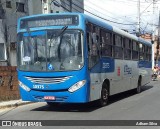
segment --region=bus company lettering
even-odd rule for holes
[[[124,75],[131,74],[132,74],[132,68],[127,65],[125,65],[124,68]]]
[[[33,88],[38,89],[44,89],[44,85],[33,85]]]
[[[110,64],[108,63],[103,63],[103,69],[106,69],[110,68]]]

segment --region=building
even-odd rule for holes
[[[31,15],[42,14],[42,0],[28,0],[28,14]]]
[[[7,59],[6,54],[6,46],[5,41],[6,43],[5,38],[4,32],[5,30],[4,24],[5,26],[4,21],[4,14],[5,12],[2,5],[1,0],[0,1],[0,59],[1,63],[0,61],[1,64],[0,65],[6,65],[5,59],[6,60]]]
[[[67,12],[79,12],[84,13],[84,0],[42,0],[42,11],[44,14],[48,13],[52,13]]]
[[[1,39],[1,45],[0,49],[1,53],[0,61],[0,65],[6,66],[7,65],[15,66],[17,65],[16,60],[16,46],[17,36],[16,32],[17,26],[17,20],[18,18],[23,16],[28,15],[28,9],[27,0],[2,0],[0,1],[1,5],[1,9],[4,11],[1,11],[3,16],[1,19],[0,23],[1,25],[0,31]]]
[[[17,19],[24,16],[28,15],[41,14],[42,12],[42,1],[40,0],[4,0],[0,0],[0,66],[15,66],[17,65],[16,60],[16,51],[17,33],[16,35],[17,29]]]
[[[0,0],[0,66],[15,66],[17,65],[16,60],[16,46],[17,36],[16,32],[17,26],[17,19],[24,16],[29,15],[41,14],[44,13],[44,14],[49,13],[68,12],[82,12],[83,14],[83,0],[13,0]]]

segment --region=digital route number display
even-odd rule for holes
[[[22,19],[20,23],[20,28],[22,29],[29,28],[27,27],[32,28],[37,27],[52,26],[59,26],[74,25],[78,25],[78,16],[76,15],[61,15],[57,16],[53,15],[55,16],[48,16],[34,17],[26,19]]]

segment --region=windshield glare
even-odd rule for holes
[[[83,56],[82,47],[82,35],[81,31],[77,30],[67,30],[61,34],[61,30],[51,30],[46,33],[47,34],[41,35],[36,34],[32,35],[32,32],[26,36],[23,34],[19,34],[18,37],[19,41],[18,46],[18,55],[17,53],[18,61],[18,66],[20,70],[29,71],[60,71],[77,70],[82,68],[84,62],[83,59],[82,54]]]

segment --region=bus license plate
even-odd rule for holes
[[[44,99],[47,100],[55,100],[55,97],[53,96],[44,96]]]

